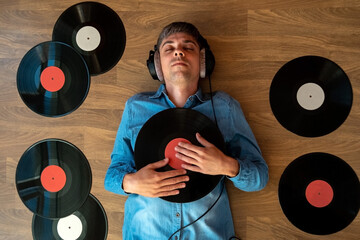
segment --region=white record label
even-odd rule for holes
[[[296,97],[298,102],[301,107],[307,110],[315,110],[321,107],[324,102],[325,98],[325,94],[323,90],[318,84],[314,83],[306,83],[299,88],[297,92],[297,96]]]
[[[79,48],[85,51],[92,51],[96,49],[100,44],[101,38],[101,36],[98,30],[95,28],[91,26],[85,26],[81,28],[80,28],[76,35],[76,42]]]
[[[67,240],[75,240],[80,237],[81,234],[83,229],[82,223],[80,219],[75,215],[72,215],[59,219],[57,226],[57,230],[58,234],[62,239]]]

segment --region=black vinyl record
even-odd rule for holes
[[[315,56],[303,56],[295,59],[285,64],[276,74],[272,82],[270,89],[270,100],[271,108],[275,116],[282,126],[288,130],[298,135],[306,137],[317,137],[325,135],[337,129],[346,119],[351,109],[353,97],[352,89],[350,81],[346,74],[337,64],[326,58]]]
[[[157,113],[146,122],[141,129],[136,140],[134,157],[137,170],[151,163],[159,161],[165,158],[165,151],[172,141],[179,139],[183,139],[197,146],[202,146],[197,140],[195,134],[198,133],[221,150],[225,151],[225,144],[221,133],[215,124],[207,117],[201,113],[191,109],[175,108],[171,108]],[[189,202],[197,200],[203,197],[214,189],[219,182],[222,176],[218,175],[212,176],[186,170],[190,179],[186,184],[186,188],[180,189],[180,193],[174,196],[162,197],[162,199],[172,202]],[[157,171],[166,171],[175,169],[169,165],[159,169]]]
[[[33,239],[38,240],[54,240],[71,239],[84,240],[82,239],[91,240],[103,240],[107,238],[108,230],[108,223],[106,213],[100,202],[91,194],[90,194],[84,204],[80,208],[70,215],[59,219],[50,219],[41,217],[37,215],[33,215],[32,228]]]
[[[358,177],[351,167],[343,160],[333,155],[325,153],[309,153],[298,158],[288,165],[281,177],[279,184],[278,194],[282,210],[290,222],[299,229],[310,234],[323,235],[331,234],[340,231],[349,225],[356,218],[360,205],[360,186]]]
[[[92,178],[90,166],[84,154],[76,147],[70,143],[59,139],[48,139],[37,142],[28,148],[21,157],[18,163],[15,176],[17,190],[20,197],[27,208],[34,213],[40,216],[48,218],[59,218],[67,216],[80,208],[89,195],[92,183]]]
[[[125,49],[126,39],[126,35],[124,26],[120,18],[114,10],[103,4],[96,2],[83,2],[74,5],[65,10],[58,19],[53,30],[53,40],[63,42],[68,44],[75,48],[84,58],[88,66],[91,75],[95,75],[103,73],[114,67],[121,58]]]
[[[17,86],[19,94],[26,105],[33,111],[41,115],[49,117],[56,117],[68,114],[78,108],[83,102],[87,96],[90,84],[90,76],[84,59],[73,48],[66,44],[58,42],[45,42],[37,45],[27,52],[20,63],[17,73]]]

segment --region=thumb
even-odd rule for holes
[[[210,146],[214,145],[209,142],[198,133],[196,133],[196,137],[199,143],[205,147],[212,147]]]
[[[168,164],[169,160],[170,159],[166,158],[165,159],[152,163],[147,165],[149,168],[154,169],[160,168],[166,166]]]

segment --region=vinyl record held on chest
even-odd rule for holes
[[[84,58],[88,66],[91,75],[95,75],[103,73],[115,66],[122,56],[125,48],[126,40],[126,35],[124,26],[120,18],[115,11],[103,4],[96,2],[83,2],[74,5],[65,10],[58,19],[53,30],[53,40],[63,42],[68,44],[75,48]]]
[[[271,108],[276,118],[284,128],[298,135],[306,137],[317,137],[325,135],[337,129],[346,119],[351,109],[353,96],[351,84],[346,74],[337,64],[326,58],[315,56],[303,56],[295,59],[285,64],[275,75],[270,88],[270,100]]]
[[[278,195],[282,210],[291,223],[303,231],[311,234],[324,235],[335,233],[345,228],[356,218],[360,205],[360,185],[358,177],[352,168],[343,160],[333,155],[325,153],[309,153],[296,159],[287,166],[281,177],[279,184]]]
[[[157,113],[146,122],[141,129],[136,140],[134,157],[137,170],[141,169],[147,165],[161,160],[167,157],[170,159],[169,164],[157,171],[166,171],[181,168],[181,160],[174,157],[174,153],[173,148],[179,141],[188,142],[198,146],[202,146],[197,140],[195,134],[198,132],[208,141],[213,144],[218,148],[223,151],[225,150],[225,144],[221,133],[214,123],[207,117],[201,113],[191,109],[175,108],[171,108]],[[197,200],[205,196],[214,189],[221,179],[221,175],[212,176],[186,170],[190,179],[186,184],[186,188],[180,190],[180,194],[174,196],[164,197],[162,199],[172,202],[189,202]]]

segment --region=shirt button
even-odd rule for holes
[[[176,213],[176,217],[180,217],[180,213]]]

